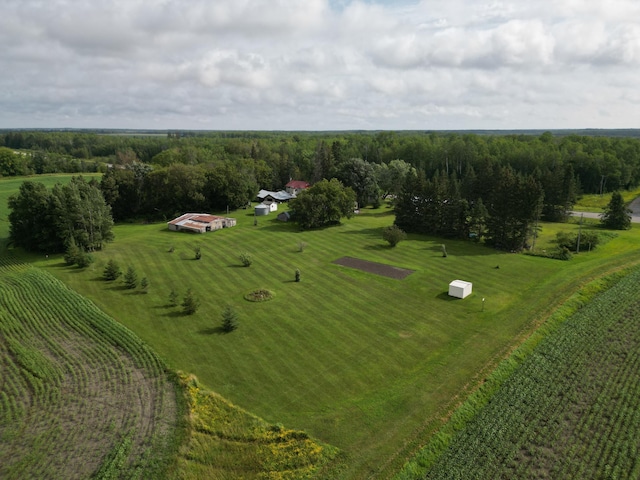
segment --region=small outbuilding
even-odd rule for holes
[[[467,281],[459,280],[453,280],[449,285],[449,291],[447,295],[462,299],[466,297],[472,293],[472,283]]]
[[[224,228],[232,227],[236,225],[236,220],[232,218],[216,216],[204,213],[186,213],[168,222],[168,229],[174,231],[189,231],[199,233],[203,233],[218,230]]]
[[[264,216],[269,214],[270,210],[270,206],[266,204],[261,203],[257,205],[256,205],[254,209],[255,216]]]
[[[290,212],[286,211],[281,213],[280,212],[277,216],[277,219],[284,222],[288,222],[291,218],[291,216]]]

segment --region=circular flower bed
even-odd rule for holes
[[[249,301],[256,302],[260,302],[267,301],[273,299],[275,295],[272,291],[265,289],[259,289],[253,291],[246,294],[244,298]]]

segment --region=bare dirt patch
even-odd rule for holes
[[[401,280],[405,278],[415,271],[413,270],[407,269],[385,264],[349,257],[343,257],[332,262],[332,263],[383,276],[390,278]]]

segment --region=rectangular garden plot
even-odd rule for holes
[[[343,257],[331,262],[339,265],[357,269],[362,271],[400,280],[403,279],[415,271],[390,265],[388,265],[364,260],[351,257]]]

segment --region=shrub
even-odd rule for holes
[[[94,257],[90,253],[83,251],[82,251],[77,255],[76,259],[76,263],[80,269],[81,268],[85,268],[87,267],[95,261]]]
[[[147,278],[148,277],[143,277],[140,282],[140,286],[143,292],[144,293],[146,294],[148,292],[149,282]]]
[[[201,252],[201,248],[199,246],[195,248],[195,258],[196,260],[200,260],[202,256]]]
[[[112,259],[107,262],[107,264],[103,273],[103,278],[108,281],[113,281],[120,277],[122,273],[116,261]]]
[[[295,272],[295,282],[300,282],[301,278],[301,273],[299,269],[296,269]]]
[[[252,263],[252,259],[250,255],[247,253],[243,253],[239,256],[241,263],[242,263],[244,267],[250,267]]]
[[[574,252],[578,251],[578,238],[580,238],[580,242],[579,251],[588,251],[598,246],[601,242],[601,235],[595,232],[589,231],[582,231],[579,236],[576,234],[571,234],[567,232],[558,232],[556,235],[556,242],[560,249],[566,248],[567,249]]]
[[[382,235],[383,239],[388,242],[391,247],[395,247],[399,242],[406,239],[406,233],[396,225],[387,226],[383,228]]]
[[[561,260],[571,260],[572,256],[572,254],[568,248],[564,247],[560,247],[559,251],[553,257]]]

